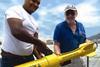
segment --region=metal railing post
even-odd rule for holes
[[[87,67],[89,67],[89,57],[87,55]]]

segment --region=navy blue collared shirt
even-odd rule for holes
[[[78,48],[81,43],[85,42],[86,38],[85,31],[83,25],[79,22],[76,21],[76,24],[77,28],[75,32],[75,34],[73,34],[73,33],[69,26],[68,27],[68,23],[65,21],[63,22],[58,24],[55,29],[54,33],[54,37],[53,38],[54,42],[59,42],[60,44],[61,53],[62,53],[74,50],[74,49]]]

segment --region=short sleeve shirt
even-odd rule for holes
[[[59,42],[60,44],[60,48],[62,53],[65,52],[71,51],[77,48],[78,48],[81,43],[85,42],[86,36],[85,31],[83,25],[79,22],[76,21],[76,24],[77,28],[75,34],[73,34],[73,33],[69,26],[68,25],[67,21],[65,21],[63,22],[58,24],[55,29],[53,38],[54,42]]]
[[[35,32],[38,32],[38,26],[33,16],[31,16],[28,12],[27,14],[27,10],[26,12],[23,7],[19,5],[18,6],[14,6],[8,9],[7,10],[5,13],[5,25],[4,23],[5,27],[4,25],[5,28],[4,35],[5,33],[4,37],[4,41],[2,45],[2,49],[7,52],[9,52],[13,54],[18,55],[24,56],[32,54],[34,47],[35,46],[30,43],[27,43],[19,40],[14,37],[11,33],[11,31],[7,21],[7,19],[12,18],[16,18],[22,20],[22,23],[24,27],[29,33],[29,34],[34,35]]]

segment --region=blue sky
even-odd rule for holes
[[[81,22],[82,22],[85,27],[86,31],[86,33],[88,37],[94,35],[98,33],[100,33],[100,21],[99,23],[100,17],[100,6],[99,8],[100,4],[99,5],[100,1],[100,0],[42,0],[40,6],[40,8],[32,15],[34,16],[36,20],[39,25],[40,34],[39,35],[43,37],[52,37],[53,35],[54,30],[56,25],[62,21],[64,20],[64,16],[63,12],[65,7],[69,4],[71,4],[75,5],[78,11],[78,15],[77,20]],[[3,31],[4,15],[5,10],[10,7],[14,5],[21,4],[19,5],[23,4],[24,0],[0,0],[0,35],[1,35],[0,37],[2,37]]]

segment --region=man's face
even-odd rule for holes
[[[74,10],[69,10],[65,12],[65,17],[68,22],[74,22],[77,15],[77,12]]]
[[[40,2],[40,0],[31,0],[30,6],[30,10],[33,12],[36,11],[39,6]]]

